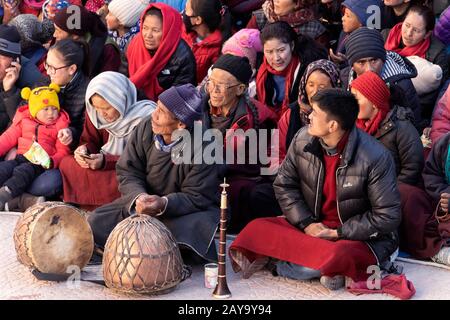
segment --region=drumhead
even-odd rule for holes
[[[34,265],[40,272],[47,273],[56,273],[61,274],[69,272],[73,272],[73,266],[78,266],[81,270],[89,261],[92,255],[94,246],[93,235],[89,225],[84,217],[77,208],[62,204],[60,205],[51,206],[40,213],[32,229],[30,238],[31,248],[30,252]]]

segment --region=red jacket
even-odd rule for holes
[[[433,113],[432,122],[432,128],[430,133],[430,137],[434,146],[438,139],[450,131],[450,85],[445,93],[436,105],[435,109]]]
[[[70,153],[69,146],[62,145],[57,138],[58,131],[69,126],[70,122],[68,114],[61,109],[59,118],[52,124],[46,125],[35,119],[30,115],[28,105],[24,105],[18,109],[11,125],[0,137],[0,156],[4,156],[10,149],[17,146],[17,154],[23,154],[27,152],[34,141],[38,142],[41,145],[51,158],[53,163],[53,167],[57,168],[62,158]]]
[[[195,32],[190,32],[188,35],[183,25],[182,38],[185,40],[191,49],[195,57],[196,63],[197,80],[199,83],[204,79],[207,74],[208,70],[213,64],[217,60],[221,53],[222,41],[222,35],[220,30],[216,30],[207,37],[200,42],[196,43],[197,35]]]

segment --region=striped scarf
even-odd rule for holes
[[[114,155],[121,155],[125,147],[127,141],[131,133],[140,122],[144,118],[150,115],[156,109],[156,104],[152,101],[148,100],[144,100],[137,102],[137,90],[133,83],[123,75],[117,72],[107,71],[100,74],[91,80],[87,88],[85,100],[86,104],[86,112],[95,128],[106,130],[109,134],[108,142],[101,148],[102,153]],[[91,102],[91,98],[94,94],[98,94],[120,113],[119,118],[113,122],[109,123],[97,112]]]

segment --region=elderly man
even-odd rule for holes
[[[403,89],[406,100],[403,106],[410,107],[414,113],[415,121],[414,123],[417,129],[421,121],[421,110],[420,101],[411,79],[417,76],[417,71],[413,64],[393,51],[386,51],[384,47],[384,42],[382,36],[379,31],[362,27],[352,32],[345,44],[346,52],[346,56],[348,60],[349,66],[341,71],[341,79],[343,87],[348,89],[352,81],[358,76],[369,70],[376,73],[389,85],[397,85]]]
[[[156,109],[148,119],[144,119],[136,128],[117,164],[116,169],[121,197],[112,203],[96,209],[88,219],[94,234],[94,239],[97,246],[103,247],[110,233],[119,222],[131,215],[142,214],[158,217],[170,230],[182,249],[190,249],[201,258],[212,261],[218,259],[213,239],[219,220],[218,197],[219,183],[217,165],[193,164],[194,152],[189,150],[183,138],[172,141],[172,133],[178,129],[191,129],[195,121],[201,118],[201,97],[195,88],[190,84],[176,87],[172,87],[160,94]],[[176,163],[172,160],[184,152],[191,152],[190,163]],[[181,250],[190,256],[193,252]]]
[[[257,138],[261,132],[257,129],[268,129],[276,127],[277,116],[274,111],[257,101],[249,97],[247,92],[248,84],[252,74],[252,69],[247,58],[226,54],[220,57],[212,67],[212,71],[206,86],[207,95],[204,101],[203,123],[206,129],[218,129],[224,138],[225,148],[224,157],[228,148],[233,147],[233,164],[230,159],[226,159],[225,171],[223,172],[230,184],[231,213],[230,230],[237,233],[251,220],[257,217],[278,215],[280,210],[273,191],[272,182],[269,176],[261,176],[261,167],[259,162],[251,162],[250,150],[249,145],[263,147],[256,141],[250,141],[247,136],[234,145],[226,145],[232,140],[230,135],[240,129],[244,132],[255,131],[253,137]],[[246,154],[245,163],[237,164],[237,157]],[[269,154],[268,150],[263,150],[264,154]],[[269,140],[267,146],[271,146]]]
[[[280,275],[296,279],[309,279],[321,277],[321,283],[329,289],[338,289],[344,285],[344,275],[355,280],[362,280],[368,276],[367,267],[371,265],[383,265],[398,248],[397,228],[401,218],[399,193],[397,187],[394,163],[388,151],[372,137],[356,128],[354,124],[359,110],[357,101],[351,93],[338,89],[324,89],[313,96],[309,127],[300,130],[294,138],[274,183],[275,193],[285,218],[264,218],[253,221],[246,227],[231,246],[230,252],[235,264],[244,271],[244,277],[248,277],[270,257],[275,257],[281,260],[276,263],[276,272]]]
[[[20,94],[20,89],[24,87],[33,87],[36,83],[44,78],[35,65],[29,60],[21,55],[20,35],[15,27],[1,24],[0,27],[0,81],[2,81],[2,85],[0,88],[0,134],[4,131],[14,116],[18,105],[21,101]]]

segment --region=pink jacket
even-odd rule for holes
[[[57,168],[62,158],[70,153],[69,146],[62,145],[57,138],[58,131],[69,126],[70,122],[68,114],[61,109],[59,118],[52,124],[46,125],[35,119],[30,115],[28,105],[26,105],[21,107],[17,110],[11,126],[0,136],[0,156],[4,156],[10,149],[17,146],[17,154],[23,154],[27,152],[34,141],[38,142],[41,145],[51,158],[53,163],[53,168]]]
[[[436,105],[435,109],[433,113],[432,122],[432,128],[430,133],[430,137],[434,145],[439,138],[446,134],[446,133],[450,132],[450,85],[445,93]]]

